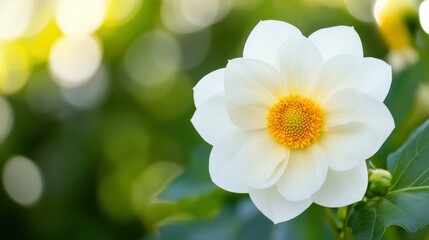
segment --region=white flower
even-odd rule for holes
[[[352,27],[340,26],[318,30],[307,38],[295,27],[287,23],[278,21],[262,21],[252,31],[245,45],[243,57],[229,61],[226,68],[217,70],[204,77],[194,88],[196,111],[192,119],[192,123],[204,140],[213,145],[209,162],[209,170],[213,182],[225,190],[238,193],[248,193],[256,206],[276,224],[296,217],[314,202],[325,207],[339,207],[351,204],[362,199],[368,182],[365,160],[373,155],[378,150],[394,128],[394,121],[389,111],[383,103],[391,84],[391,67],[381,60],[363,57],[362,45],[359,37]]]

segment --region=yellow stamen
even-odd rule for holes
[[[280,99],[280,101],[273,105],[269,110],[267,118],[267,126],[270,134],[276,141],[291,149],[303,149],[314,143],[319,137],[323,128],[324,124],[323,118],[324,114],[320,106],[311,99],[295,95],[290,95]]]

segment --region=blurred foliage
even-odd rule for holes
[[[218,188],[211,182],[208,172],[209,145],[200,138],[189,121],[195,109],[192,103],[192,88],[206,73],[225,66],[228,59],[241,56],[245,40],[252,29],[260,20],[275,19],[288,22],[296,26],[307,36],[317,29],[338,25],[354,26],[362,39],[365,55],[389,60],[395,69],[391,90],[385,102],[393,114],[397,127],[379,152],[371,159],[377,167],[386,167],[387,156],[405,142],[411,131],[429,116],[429,37],[422,29],[417,17],[419,1],[387,1],[391,4],[408,2],[402,12],[400,4],[377,15],[372,13],[374,1],[338,0],[202,0],[187,11],[188,22],[167,20],[169,6],[177,13],[177,1],[159,0],[108,0],[107,18],[97,31],[91,34],[102,50],[102,58],[96,72],[78,86],[71,87],[54,73],[50,56],[52,48],[64,34],[53,18],[35,35],[23,35],[10,40],[0,40],[0,91],[10,109],[0,106],[0,123],[8,132],[0,146],[0,169],[14,156],[23,155],[35,162],[42,173],[44,185],[41,199],[32,206],[20,206],[10,197],[3,187],[0,191],[0,239],[139,239],[146,240],[191,239],[333,239],[323,208],[314,205],[297,218],[285,223],[274,225],[257,210],[246,195],[230,194]],[[389,227],[384,239],[408,239],[407,233],[397,227]],[[390,42],[400,38],[411,39],[396,50]],[[427,239],[429,228],[417,232],[416,239]],[[57,0],[35,0],[36,3],[54,4]],[[394,24],[400,24],[402,31],[391,31]],[[213,15],[214,6],[223,11]],[[11,129],[7,130],[8,120],[12,123]],[[356,9],[364,9],[356,15]]]

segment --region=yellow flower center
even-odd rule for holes
[[[269,110],[267,121],[267,126],[270,134],[276,141],[291,149],[303,149],[314,143],[319,137],[323,128],[324,124],[323,118],[324,114],[320,106],[311,99],[295,95],[290,95],[280,99],[280,101],[273,105]]]

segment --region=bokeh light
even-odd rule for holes
[[[28,37],[29,36],[33,36],[37,34],[45,28],[51,21],[54,16],[54,14],[56,3],[57,0],[33,0],[33,7],[31,15],[31,20],[25,32],[24,36]],[[14,1],[9,1],[12,2],[16,2]]]
[[[43,178],[41,173],[39,169],[35,163],[28,159],[24,157],[20,156],[14,156],[7,161],[3,169],[3,184],[6,191],[11,198],[17,203],[26,206],[30,206],[36,204],[39,200],[42,194],[43,190]]]
[[[14,42],[10,42],[3,45],[0,44],[0,93],[7,94],[11,94],[16,92],[22,88],[27,81],[30,75],[32,67],[31,59],[28,53],[24,47],[20,44]]]
[[[64,96],[65,101],[74,106],[81,109],[90,109],[96,106],[101,103],[105,96],[107,92],[108,86],[108,74],[106,71],[105,67],[100,67],[96,74],[88,81],[76,87],[72,88],[62,88],[61,91],[63,98]]]
[[[82,85],[87,81],[95,74],[101,63],[102,57],[102,50],[100,44],[96,38],[91,36],[83,36],[78,38],[74,38],[65,36],[56,41],[51,50],[49,61],[49,66],[50,70],[55,77],[54,79],[63,87],[76,87]]]
[[[56,13],[56,20],[59,27],[64,34],[74,36],[78,36],[93,33],[100,27],[104,20],[106,13],[106,0],[58,0],[57,4]]]
[[[38,64],[39,63],[44,63],[48,60],[50,51],[52,46],[57,39],[62,36],[61,32],[56,25],[51,21],[47,26],[37,34],[29,37],[24,40],[23,41],[33,59],[34,63]]]
[[[1,115],[0,122],[0,142],[1,144],[8,135],[12,127],[13,121],[13,113],[11,108],[8,102],[4,98],[0,97],[0,117]]]
[[[0,40],[11,40],[16,38],[23,34],[31,23],[33,13],[33,9],[35,4],[35,0],[12,0],[14,1],[6,0],[0,0]]]
[[[391,64],[393,71],[397,72],[402,70],[406,67],[411,64],[413,64],[417,61],[419,57],[418,54],[414,48],[408,47],[409,48],[405,48],[398,50],[394,50],[390,52],[387,56],[387,60],[389,64]]]
[[[381,24],[382,16],[383,18],[383,13],[388,6],[390,1],[391,0],[376,0],[373,9],[373,14],[375,19],[379,26]]]
[[[183,14],[184,19],[192,25],[203,28],[209,25],[214,22],[219,11],[220,6],[219,5],[219,1],[211,0],[207,1],[189,0],[181,0],[178,7]]]
[[[133,80],[142,85],[157,85],[169,79],[178,69],[181,58],[180,48],[177,41],[174,36],[166,32],[160,30],[147,33],[135,39],[125,53],[124,62],[124,66],[126,71]]]
[[[201,30],[222,19],[229,11],[231,7],[231,0],[163,0],[161,11],[161,16],[164,24],[172,31],[179,33],[189,33]]]
[[[115,27],[123,24],[127,22],[135,16],[138,12],[142,4],[142,0],[107,0],[107,11],[106,18],[104,22],[104,25],[110,27]]]
[[[349,13],[354,17],[364,22],[370,22],[374,20],[373,14],[372,11],[374,3],[374,1],[372,0],[344,0],[345,6]]]
[[[429,34],[429,1],[425,0],[420,4],[419,11],[420,23],[424,31],[428,34]]]

